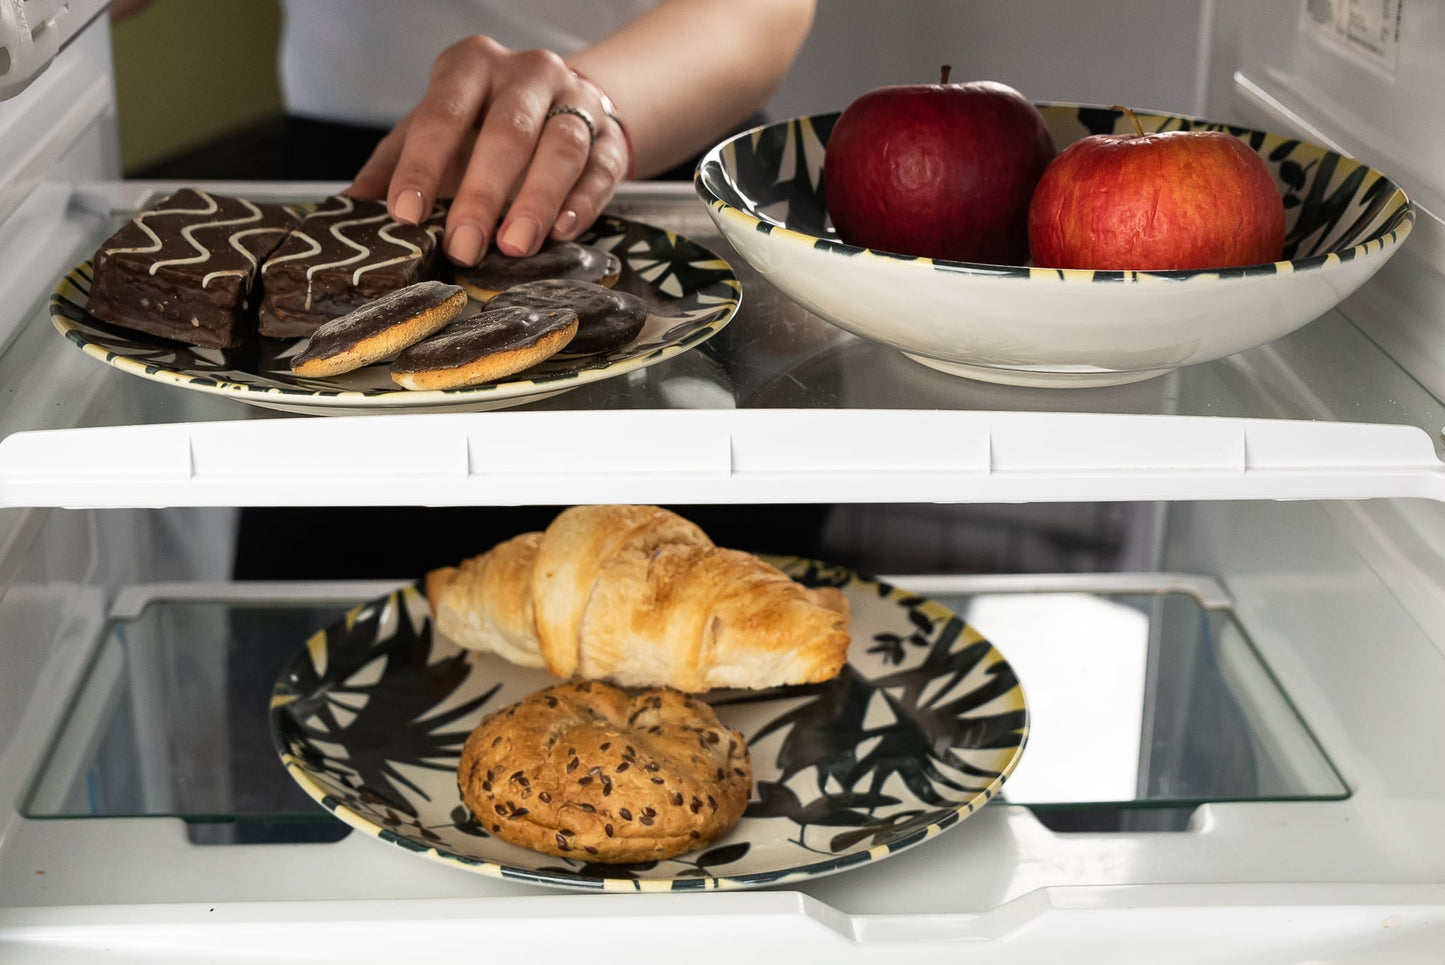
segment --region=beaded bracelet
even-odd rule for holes
[[[630,133],[626,125],[618,114],[612,101],[605,91],[591,79],[574,68],[570,68],[577,78],[593,88],[598,97],[605,115],[616,124],[623,137],[627,149],[628,163],[626,178],[630,180],[635,178],[636,166],[635,151]]]

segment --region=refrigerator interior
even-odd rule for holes
[[[1269,346],[1130,386],[1067,392],[962,383],[822,324],[735,263],[747,294],[737,320],[706,345],[633,378],[594,384],[517,409],[475,415],[299,418],[138,379],[86,358],[54,334],[46,306],[51,284],[163,185],[118,182],[104,31],[93,26],[0,114],[26,137],[0,140],[0,291],[12,294],[0,323],[0,888],[0,958],[19,961],[378,960],[400,954],[524,950],[554,929],[598,961],[633,960],[636,929],[706,962],[748,953],[805,959],[1037,961],[1434,961],[1445,944],[1445,701],[1445,348],[1445,146],[1425,104],[1445,83],[1445,19],[1437,2],[1199,4],[1191,86],[1207,114],[1332,144],[1393,174],[1420,205],[1414,237],[1380,275],[1337,310]],[[945,603],[997,646],[1015,667],[1030,702],[1029,747],[999,799],[922,845],[839,874],[742,893],[590,896],[464,872],[347,828],[298,790],[272,748],[265,708],[277,675],[315,632],[457,552],[482,552],[481,533],[539,518],[572,501],[661,502],[717,520],[716,540],[759,540],[758,550],[813,553]],[[620,192],[615,211],[723,247],[689,188],[640,187]],[[371,554],[298,544],[276,522],[347,501]],[[528,445],[536,426],[578,439],[563,471]],[[452,539],[408,553],[390,519]],[[287,565],[236,573],[258,544]],[[254,190],[304,198],[318,185],[268,185]],[[769,528],[777,519],[797,523],[807,547]],[[719,473],[712,454],[726,442],[736,463]],[[627,439],[676,438],[664,453]],[[69,104],[61,124],[44,105]]]

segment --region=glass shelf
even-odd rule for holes
[[[690,184],[625,185],[609,209],[612,213],[683,234],[727,258],[742,283],[743,297],[737,316],[724,330],[697,349],[640,372],[584,386],[519,408],[535,410],[820,408],[1079,412],[1313,419],[1412,425],[1424,428],[1440,448],[1439,428],[1445,424],[1445,407],[1337,310],[1264,347],[1132,385],[1089,389],[1045,389],[993,385],[952,377],[912,362],[892,349],[848,334],[794,304],[741,260],[718,234]],[[225,420],[298,418],[226,399],[150,382],[99,364],[57,335],[49,321],[47,299],[55,281],[94,248],[152,190],[168,190],[168,185],[121,184],[77,186],[62,212],[68,238],[88,238],[56,253],[55,278],[36,285],[27,321],[0,353],[0,381],[11,393],[0,419],[0,439],[16,430]],[[223,185],[260,198],[313,198],[327,193],[335,185]]]
[[[1004,800],[1033,807],[1045,823],[1060,830],[1182,826],[1118,814],[1182,814],[1204,802],[1339,799],[1349,791],[1263,663],[1217,585],[1208,579],[1149,574],[1086,574],[1065,576],[929,576],[895,581],[956,609],[1005,654],[1020,676],[1032,710],[1028,752],[1005,788]],[[131,589],[121,599],[22,810],[35,819],[168,815],[183,818],[196,843],[338,840],[347,830],[297,789],[272,748],[266,714],[271,688],[281,668],[315,631],[338,619],[350,606],[381,594],[379,583],[343,585],[309,594],[305,584],[231,584]]]

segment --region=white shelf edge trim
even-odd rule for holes
[[[1411,426],[1187,416],[913,410],[624,410],[593,412],[505,412],[241,421],[25,431],[0,441],[0,506],[137,507],[192,505],[430,505],[664,501],[671,502],[988,502],[1258,498],[1285,499],[1419,497],[1445,501],[1445,471],[1426,432]]]
[[[1441,932],[1442,892],[1437,886],[1286,884],[1044,889],[984,913],[930,917],[848,915],[796,892],[610,896],[605,900],[568,895],[528,898],[177,904],[0,910],[0,948],[29,950],[105,948],[114,954],[153,955],[162,960],[244,949],[238,960],[269,960],[294,954],[298,935],[326,941],[320,960],[359,962],[429,954],[466,954],[481,925],[502,954],[537,958],[537,926],[583,934],[604,924],[643,927],[656,947],[685,947],[702,933],[713,937],[688,952],[695,961],[733,961],[739,951],[765,947],[779,960],[807,949],[853,959],[872,946],[918,951],[934,962],[945,950],[993,963],[1080,956],[1080,961],[1155,962],[1173,957],[1184,944],[1213,951],[1208,960],[1230,961],[1257,956],[1261,949],[1389,949],[1392,930],[1415,951],[1436,947]],[[599,961],[636,961],[635,952],[603,942],[591,957]],[[1337,961],[1379,961],[1366,955]]]

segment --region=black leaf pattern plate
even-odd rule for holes
[[[258,338],[236,349],[213,349],[191,346],[110,325],[85,311],[92,274],[90,260],[78,265],[59,282],[50,299],[51,320],[63,337],[92,357],[138,377],[282,411],[334,415],[386,412],[489,410],[519,404],[655,365],[697,346],[722,329],[733,318],[740,301],[740,285],[728,263],[705,247],[677,234],[631,220],[604,215],[579,240],[614,252],[623,264],[617,288],[640,296],[649,304],[649,315],[642,331],[629,343],[609,352],[584,355],[558,355],[503,381],[452,390],[413,391],[400,388],[391,379],[383,363],[330,379],[301,378],[290,371],[290,361],[305,341]]]
[[[735,889],[788,883],[847,870],[903,851],[958,824],[994,797],[1021,757],[1028,731],[1028,712],[1021,684],[1006,659],[962,619],[936,602],[813,560],[771,557],[770,561],[807,586],[839,586],[852,608],[850,662],[832,682],[752,693],[732,691],[707,696],[722,720],[747,735],[756,779],[752,799],[740,823],[706,850],[659,862],[611,865],[558,858],[507,844],[488,835],[462,804],[454,775],[463,743],[483,716],[555,681],[543,671],[517,667],[493,655],[473,655],[433,632],[421,581],[357,607],[342,620],[314,635],[279,676],[269,710],[273,740],[286,769],[305,791],[350,826],[426,858],[486,875],[565,888],[611,891]]]

